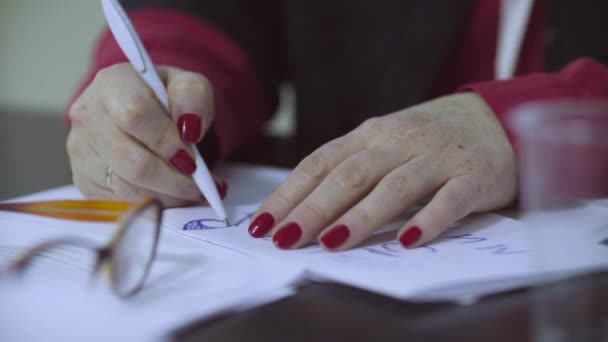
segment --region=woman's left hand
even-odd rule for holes
[[[430,242],[449,226],[470,213],[486,211],[506,206],[514,200],[516,189],[516,171],[513,151],[504,131],[492,111],[476,93],[463,93],[443,97],[384,116],[370,119],[351,132],[322,146],[302,161],[283,184],[263,202],[249,228],[250,235],[261,237],[271,232],[274,244],[283,249],[302,247],[318,237],[324,247],[331,250],[343,250],[358,245],[375,231],[430,195],[432,199],[397,232],[397,239],[406,247],[411,248]]]

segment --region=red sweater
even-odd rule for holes
[[[450,60],[444,67],[435,82],[433,95],[437,96],[451,93],[457,90],[473,90],[483,97],[506,129],[512,143],[516,145],[514,138],[505,123],[507,114],[512,108],[527,101],[566,98],[582,99],[608,97],[608,68],[590,59],[583,58],[573,62],[558,73],[543,73],[543,14],[542,1],[536,1],[522,48],[515,78],[504,81],[493,81],[499,6],[500,0],[478,0]],[[273,103],[263,91],[245,55],[238,45],[221,32],[199,18],[180,12],[162,9],[142,9],[129,14],[154,63],[160,65],[170,65],[201,73],[209,78],[214,87],[216,110],[214,128],[218,139],[220,158],[224,159],[253,136],[258,135],[268,113],[273,111]],[[96,72],[106,67],[127,60],[107,29],[97,43],[92,64],[77,94],[90,83]]]

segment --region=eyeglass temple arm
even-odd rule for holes
[[[33,247],[8,265],[8,273],[19,273],[26,269],[31,263],[37,257],[48,250],[64,245],[71,246],[75,246],[94,250],[97,254],[96,265],[101,263],[101,258],[106,252],[102,252],[106,249],[98,247],[93,241],[79,238],[63,238],[44,242]]]

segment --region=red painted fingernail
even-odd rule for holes
[[[404,232],[399,238],[400,243],[405,247],[408,248],[412,246],[419,240],[422,235],[422,232],[420,228],[416,226],[413,226]]]
[[[228,186],[226,182],[222,181],[223,182],[215,182],[216,187],[219,195],[222,200],[226,197],[228,188]],[[199,198],[200,201],[204,203],[208,203],[208,202],[203,194]]]
[[[216,183],[216,184],[220,198],[223,199],[226,197],[228,189],[228,186],[226,182],[224,181],[219,182],[221,183]]]
[[[178,120],[177,125],[180,135],[181,139],[185,142],[190,143],[196,143],[200,137],[201,131],[201,120],[196,114],[187,113],[180,116]]]
[[[181,149],[175,153],[170,159],[170,163],[178,170],[182,173],[186,175],[191,175],[196,169],[196,165],[193,159],[184,149]]]
[[[257,217],[249,226],[248,230],[251,236],[258,238],[264,237],[270,230],[274,226],[275,220],[273,216],[269,212],[264,212]]]
[[[297,242],[300,238],[302,234],[302,230],[298,224],[293,222],[287,224],[277,231],[273,236],[273,241],[276,246],[282,249],[287,249]]]
[[[327,248],[332,249],[336,248],[343,244],[348,238],[350,234],[350,229],[345,225],[341,224],[341,225],[336,226],[330,230],[319,239]]]

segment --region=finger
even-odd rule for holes
[[[83,135],[80,130],[77,130],[72,127],[66,140],[66,148],[70,157],[69,159],[72,176],[72,182],[86,198],[112,200],[116,199],[116,195],[108,189],[104,182],[99,181],[103,176],[100,171],[104,169],[105,164],[91,146],[88,140],[84,139]]]
[[[185,175],[190,175],[195,171],[196,167],[194,160],[189,151],[189,147],[182,141],[176,128],[170,117],[166,114],[151,90],[132,69],[120,65],[115,68],[124,68],[118,70],[108,69],[100,77],[106,77],[112,80],[121,79],[123,86],[116,86],[110,81],[105,82],[102,90],[105,109],[114,124],[124,132],[134,138],[164,160],[168,161],[176,170]],[[116,75],[102,76],[106,73],[120,73],[120,77]]]
[[[165,207],[176,207],[185,205],[193,201],[189,201],[169,196],[156,192],[136,186],[130,183],[117,174],[113,173],[109,180],[109,184],[111,191],[121,200],[133,203],[137,203],[149,198],[158,198]]]
[[[290,248],[296,248],[306,244],[318,236],[319,232],[358,201],[374,187],[382,177],[398,166],[403,162],[398,151],[388,151],[382,152],[375,149],[365,149],[347,159],[336,167],[316,189],[291,211],[285,219],[276,228],[273,233],[273,240],[276,246],[283,249]]]
[[[434,190],[440,182],[438,167],[427,159],[422,157],[415,157],[408,162],[386,175],[367,196],[320,234],[320,242],[326,248],[332,250],[342,250],[350,248],[360,243],[367,238],[380,227],[404,212],[426,195]]]
[[[126,134],[107,120],[99,120],[98,127],[103,132],[102,136],[96,135],[95,149],[100,156],[113,171],[128,182],[142,188],[173,197],[188,200],[197,200],[201,195],[192,178],[177,172],[163,160],[132,137]]]
[[[288,177],[286,181],[264,201],[254,216],[255,218],[249,226],[249,231],[252,236],[257,238],[265,236],[276,223],[283,220],[291,210],[315,189],[336,166],[352,155],[362,150],[364,146],[360,140],[355,138],[354,134],[350,133],[322,146],[303,160],[299,164]]]
[[[211,84],[207,78],[198,73],[184,71],[176,68],[168,67],[162,67],[158,69],[166,78],[166,82],[168,90],[170,113],[177,126],[178,132],[183,142],[190,143],[196,143],[200,141],[206,131],[210,126],[213,119],[213,94]]]
[[[398,239],[403,246],[407,248],[412,248],[423,245],[434,239],[450,225],[468,215],[476,206],[479,199],[480,188],[477,182],[468,175],[461,175],[450,180],[441,188],[429,203],[410,220],[404,226],[397,235]]]

